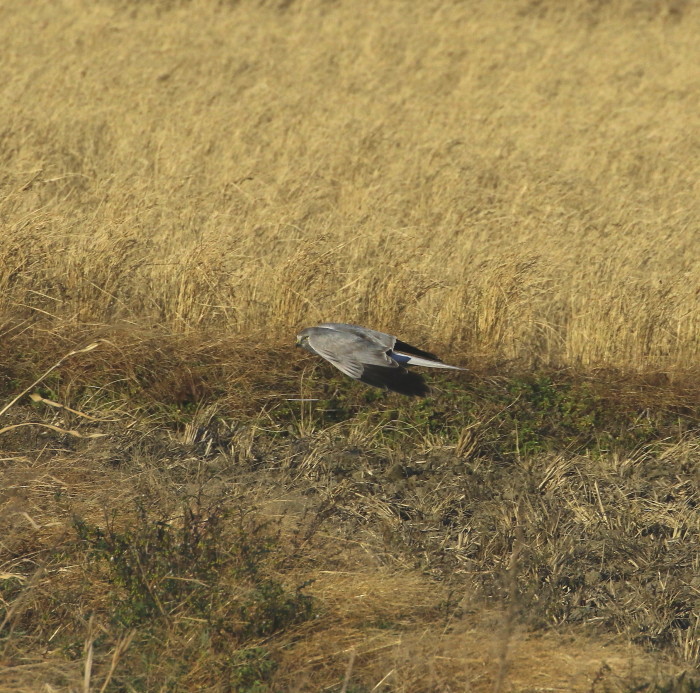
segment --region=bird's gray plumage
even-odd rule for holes
[[[429,391],[421,375],[408,371],[405,366],[416,365],[459,370],[463,369],[445,364],[433,354],[419,349],[399,340],[394,336],[356,325],[339,323],[326,323],[303,329],[297,336],[296,344],[310,352],[319,355],[347,375],[364,383],[408,395],[424,396]]]

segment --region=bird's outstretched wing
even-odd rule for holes
[[[313,350],[347,375],[367,384],[396,391],[402,394],[422,396],[428,393],[428,388],[420,375],[408,371],[390,356],[391,348],[385,343],[380,343],[371,335],[363,335],[353,331],[341,331],[332,326],[321,325],[309,338],[308,343]]]
[[[348,376],[373,386],[389,389],[403,394],[423,396],[429,391],[422,377],[414,372],[409,372],[405,366],[413,365],[460,370],[465,370],[443,363],[435,354],[417,348],[390,335],[357,325],[338,323],[325,323],[318,326],[306,328],[297,335],[297,344],[325,359]]]

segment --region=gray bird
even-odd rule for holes
[[[429,390],[420,374],[407,371],[406,366],[413,365],[458,370],[464,369],[443,363],[436,355],[419,349],[399,340],[394,336],[356,325],[337,323],[326,323],[304,329],[296,336],[296,345],[322,357],[348,376],[370,385],[412,396],[425,396]]]

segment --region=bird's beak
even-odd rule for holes
[[[301,341],[299,337],[298,336],[296,337],[295,346],[299,347],[300,345],[301,347]]]

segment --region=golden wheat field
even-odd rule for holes
[[[0,8],[0,691],[335,691],[339,693],[485,691],[699,691],[700,640],[700,7],[685,0],[375,0],[93,0],[5,0]],[[431,375],[432,396],[419,401],[370,390],[292,348],[298,328],[326,321],[351,322],[396,334],[469,369],[462,375]]]

